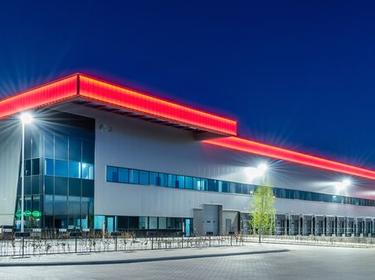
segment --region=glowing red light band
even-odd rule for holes
[[[237,137],[226,137],[224,138],[220,138],[205,140],[202,142],[209,144],[244,152],[268,157],[282,160],[316,168],[347,174],[364,178],[375,180],[375,171],[354,166],[330,160],[314,156],[277,147],[253,141]]]

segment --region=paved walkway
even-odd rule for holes
[[[268,280],[347,280],[364,280],[373,279],[375,274],[375,250],[366,248],[331,248],[297,245],[254,244],[248,246],[232,248],[179,249],[175,250],[146,251],[109,253],[102,253],[87,255],[60,255],[33,257],[26,259],[0,259],[1,264],[9,263],[32,262],[40,264],[44,261],[66,263],[63,265],[0,267],[0,279],[25,279],[29,280],[52,279],[102,279],[121,280],[125,279],[158,280],[173,280],[178,279],[201,280],[257,279]],[[68,261],[81,262],[85,260],[91,261],[136,260],[138,262],[126,263],[93,263],[89,265],[69,265]],[[259,253],[273,250],[275,253]],[[162,259],[167,257],[177,257],[174,259]]]
[[[164,250],[154,250],[132,251],[94,253],[74,254],[61,254],[41,255],[21,257],[0,257],[0,267],[9,266],[26,266],[81,265],[110,264],[123,263],[149,262],[154,261],[165,261],[200,258],[235,256],[256,254],[277,253],[283,253],[289,250],[286,248],[280,248],[266,244],[248,244],[250,245],[235,247],[221,247],[199,248],[174,249]]]

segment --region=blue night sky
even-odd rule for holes
[[[241,135],[265,142],[375,168],[375,134],[374,125],[375,91],[375,8],[363,1],[228,1],[221,3],[217,1],[63,1],[15,1],[2,1],[0,13],[0,95],[4,96],[72,72],[85,72],[201,108],[238,118]]]

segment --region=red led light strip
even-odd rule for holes
[[[62,102],[68,98],[79,97],[106,104],[109,106],[121,108],[130,111],[135,112],[158,119],[184,126],[227,136],[237,134],[237,122],[233,120],[191,108],[144,94],[133,90],[111,84],[91,78],[85,75],[75,74],[75,75],[53,82],[0,101],[0,119],[23,111]]]
[[[0,118],[7,117],[16,114],[20,112],[45,106],[61,102],[69,98],[71,98],[77,95],[77,76],[75,75],[42,86],[22,93],[5,99],[0,101]]]
[[[268,157],[287,161],[303,165],[317,168],[351,175],[369,179],[375,180],[375,171],[354,166],[314,156],[293,151],[269,145],[245,139],[237,137],[227,137],[221,138],[206,140],[202,142],[209,144],[244,152]]]
[[[237,123],[236,121],[211,114],[154,97],[129,89],[123,87],[117,86],[88,77],[84,75],[80,75],[80,96],[111,105],[114,105],[132,111],[156,117],[156,118],[201,129],[205,131],[210,131],[226,135],[236,135],[237,129]]]

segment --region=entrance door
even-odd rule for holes
[[[204,205],[204,233],[212,235],[216,235],[218,234],[219,220],[219,207],[216,205]]]

